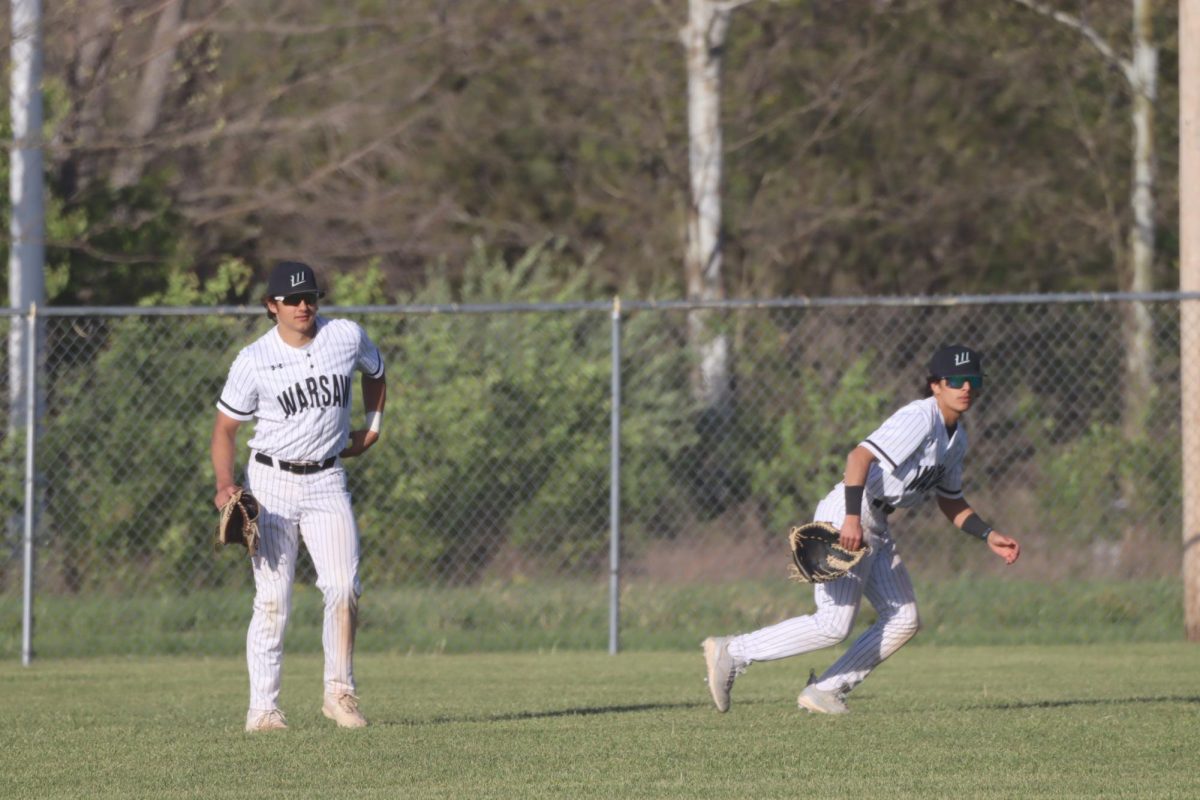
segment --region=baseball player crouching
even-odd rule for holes
[[[252,560],[255,594],[246,645],[250,687],[246,731],[282,730],[288,726],[277,704],[281,682],[283,638],[289,614],[300,537],[312,558],[323,599],[324,701],[321,711],[341,727],[358,728],[368,724],[359,707],[352,668],[359,595],[359,537],[341,459],[360,455],[378,441],[386,396],[384,365],[379,350],[357,323],[318,316],[318,303],[323,294],[309,265],[291,261],[279,263],[270,274],[264,305],[275,327],[237,354],[219,399],[210,448],[217,488],[213,503],[220,509],[239,487],[235,481],[236,434],[243,421],[255,420],[244,487],[259,501],[260,543]],[[350,430],[353,372],[360,371],[367,425],[362,429]]]
[[[914,507],[936,493],[939,509],[957,528],[981,540],[1010,566],[1019,558],[1019,542],[992,528],[974,512],[962,493],[962,471],[968,436],[963,417],[983,390],[982,355],[966,347],[955,345],[939,348],[927,364],[926,396],[899,409],[849,454],[844,479],[818,504],[813,521],[828,522],[840,531],[840,545],[854,552],[869,544],[869,553],[843,577],[813,586],[817,611],[745,634],[707,638],[703,643],[709,689],[718,711],[728,711],[733,681],[752,663],[785,658],[841,643],[850,633],[864,594],[876,610],[879,618],[818,678],[813,677],[798,698],[799,707],[815,713],[846,714],[845,696],[918,631],[919,619],[912,583],[889,531],[888,517],[897,509]]]

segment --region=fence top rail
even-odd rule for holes
[[[949,295],[830,297],[811,298],[805,297],[700,301],[680,300],[620,300],[620,309],[625,312],[644,310],[720,310],[854,307],[948,307],[970,305],[1061,304],[1089,304],[1123,302],[1176,302],[1200,299],[1200,292],[1161,291],[1157,292],[1112,292]],[[614,301],[584,301],[561,303],[417,304],[344,306],[330,305],[324,311],[337,314],[374,313],[399,313],[415,315],[445,315],[511,313],[554,313],[588,311],[609,312],[614,308]],[[37,314],[46,317],[142,316],[150,317],[191,316],[255,316],[265,313],[261,306],[221,306],[179,307],[119,306],[39,306]],[[0,307],[0,316],[28,316],[28,308]]]

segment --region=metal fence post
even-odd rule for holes
[[[621,322],[620,299],[614,296],[611,318],[611,421],[610,462],[610,574],[609,655],[615,655],[619,650],[620,526],[620,439],[621,375],[620,366]]]
[[[26,387],[26,422],[24,518],[23,618],[22,623],[22,665],[29,666],[33,657],[33,642],[34,516],[36,490],[35,481],[35,438],[37,426],[37,303],[32,303],[29,308],[27,336]]]

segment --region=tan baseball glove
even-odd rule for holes
[[[791,528],[788,537],[793,563],[790,572],[793,580],[806,583],[821,583],[831,581],[844,576],[870,552],[870,548],[864,544],[858,551],[851,551],[839,545],[840,533],[834,526],[824,522],[811,522]]]
[[[257,522],[259,514],[259,504],[249,491],[238,488],[221,509],[216,534],[216,547],[232,544],[240,544],[245,546],[250,556],[254,556],[257,552],[259,541],[259,532]]]

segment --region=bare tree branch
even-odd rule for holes
[[[720,3],[716,4],[716,10],[720,13],[729,14],[739,8],[750,4],[758,0],[729,0],[729,2]]]
[[[336,161],[320,168],[294,186],[289,186],[248,202],[197,215],[194,218],[197,224],[206,224],[225,217],[246,214],[278,202],[284,197],[291,195],[317,184],[329,176],[348,167],[375,151],[387,142],[391,141],[421,118],[421,114],[414,114],[388,130],[382,135]],[[422,87],[412,93],[411,98],[414,104],[440,80],[441,73],[437,73],[429,78]]]
[[[1010,0],[1041,15],[1052,19],[1078,32],[1114,67],[1121,73],[1135,91],[1142,91],[1131,61],[1120,56],[1097,31],[1080,18],[1065,12],[1050,7],[1036,0]]]

